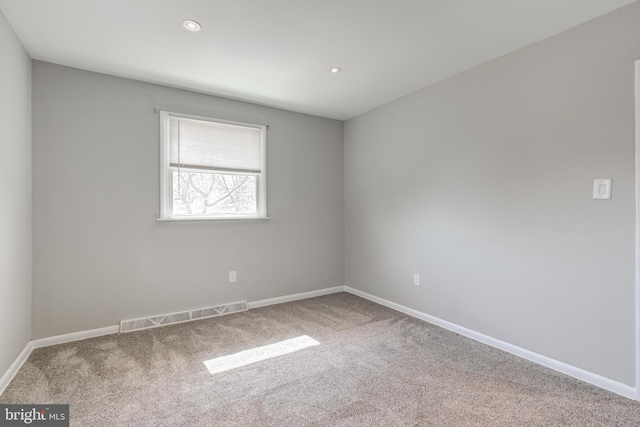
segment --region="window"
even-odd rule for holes
[[[161,220],[184,219],[266,218],[266,179],[265,162],[266,130],[265,126],[222,121],[161,111],[160,116],[161,156]]]

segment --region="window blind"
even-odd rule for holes
[[[250,173],[260,173],[262,165],[261,150],[262,133],[260,128],[255,128],[244,126],[168,116],[167,121],[169,144],[169,163],[171,167],[175,167]]]

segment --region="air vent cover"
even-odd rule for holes
[[[120,333],[158,327],[178,323],[218,316],[237,312],[246,311],[248,308],[246,301],[224,305],[202,308],[189,311],[160,315],[144,318],[120,321]]]

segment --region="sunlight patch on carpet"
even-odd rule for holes
[[[262,361],[291,353],[320,344],[320,343],[306,335],[297,337],[276,343],[243,351],[238,353],[209,360],[203,362],[211,374],[223,372],[245,366]]]

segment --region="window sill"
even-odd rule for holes
[[[187,217],[185,218],[156,218],[156,222],[192,222],[225,221],[253,221],[268,220],[272,217],[225,217],[220,218],[202,217],[195,217],[191,218]]]

